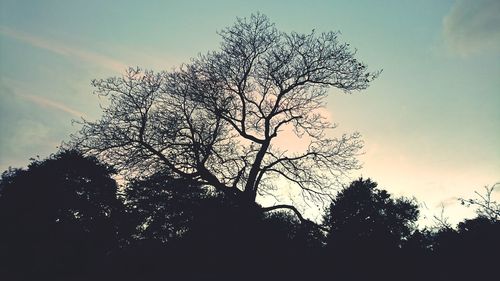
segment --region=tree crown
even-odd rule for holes
[[[197,181],[253,202],[258,194],[268,194],[277,191],[276,179],[287,181],[300,190],[306,199],[319,199],[330,194],[329,187],[349,170],[359,167],[356,157],[362,145],[359,134],[343,135],[338,138],[327,138],[325,131],[334,127],[320,113],[329,87],[335,87],[348,93],[366,88],[380,72],[368,72],[366,65],[358,61],[348,44],[339,42],[337,32],[303,34],[279,32],[263,14],[254,14],[249,18],[237,19],[235,24],[219,32],[222,40],[220,50],[201,55],[174,71],[156,73],[131,67],[124,76],[92,81],[98,95],[108,96],[110,103],[103,110],[103,117],[96,121],[83,121],[83,128],[71,143],[86,152],[98,155],[121,170],[134,175],[150,175],[163,170],[178,177]],[[300,153],[291,153],[276,144],[275,138],[289,128],[308,143],[307,150]]]

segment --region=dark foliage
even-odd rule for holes
[[[331,228],[328,237],[329,243],[343,242],[352,241],[358,243],[365,241],[380,241],[382,237],[386,241],[380,246],[400,247],[402,243],[412,232],[415,228],[415,223],[418,217],[418,206],[411,200],[404,198],[400,198],[394,199],[384,190],[377,189],[377,184],[369,179],[365,180],[361,178],[352,183],[346,188],[342,190],[332,202],[325,220],[325,224]]]
[[[249,205],[223,193],[218,193],[213,190],[201,188],[192,182],[172,179],[169,175],[159,174],[131,183],[126,190],[127,205],[130,213],[139,222],[137,231],[129,248],[120,250],[119,256],[128,256],[127,260],[122,260],[118,263],[125,266],[126,270],[121,278],[131,278],[131,276],[168,276],[177,280],[229,280],[237,276],[239,280],[252,280],[266,278],[277,278],[299,274],[291,274],[295,265],[305,269],[318,255],[311,254],[321,249],[321,234],[318,229],[308,225],[304,225],[292,215],[283,212],[263,213],[257,204]],[[301,275],[309,271],[300,271]],[[242,271],[247,273],[241,277]],[[249,266],[254,268],[248,271]]]
[[[113,170],[92,158],[84,157],[73,151],[64,151],[42,161],[35,161],[26,169],[11,169],[3,174],[0,184],[0,220],[1,274],[2,280],[487,280],[495,275],[496,258],[499,252],[500,223],[490,217],[480,217],[462,222],[456,229],[444,228],[437,231],[417,230],[414,224],[419,211],[413,201],[402,198],[392,198],[386,191],[376,188],[376,182],[360,179],[355,181],[334,199],[325,217],[324,227],[328,227],[331,231],[325,232],[313,224],[300,220],[295,214],[283,211],[265,212],[258,204],[250,205],[226,194],[215,192],[189,181],[174,179],[167,174],[157,174],[130,182],[118,198],[116,182],[110,177]]]
[[[74,151],[63,151],[43,161],[34,160],[27,169],[11,169],[3,173],[0,183],[0,223],[2,230],[0,234],[0,251],[2,274],[11,277],[7,280],[39,278],[66,279],[75,275],[84,276],[96,267],[102,258],[119,243],[118,223],[123,209],[121,202],[117,198],[117,184],[110,176],[114,170],[97,162],[96,158],[87,158]]]
[[[135,228],[134,238],[140,240],[157,240],[160,242],[169,242],[179,238],[185,234],[190,227],[196,213],[203,203],[212,197],[217,197],[216,193],[202,187],[195,182],[181,179],[173,179],[170,174],[158,173],[147,178],[134,180],[126,186],[124,195],[126,204],[130,219],[134,220]]]
[[[441,280],[488,280],[497,275],[496,268],[498,265],[498,256],[500,252],[500,221],[491,219],[484,217],[477,217],[477,218],[466,220],[460,223],[457,229],[443,229],[433,234],[433,259],[434,263],[429,265]]]
[[[369,179],[365,180],[360,178],[342,190],[332,202],[323,223],[330,228],[327,237],[328,256],[332,259],[332,265],[340,277],[351,279],[361,279],[377,277],[385,279],[397,279],[402,277],[400,269],[404,268],[405,264],[400,262],[403,254],[402,246],[415,229],[415,223],[418,217],[418,206],[411,200],[400,198],[394,199],[384,190],[377,189],[377,184]],[[394,270],[387,271],[384,264],[392,264]]]

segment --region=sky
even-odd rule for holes
[[[128,65],[157,70],[170,70],[200,53],[218,49],[219,39],[216,31],[234,23],[236,17],[248,17],[251,13],[260,12],[268,16],[281,31],[307,33],[314,29],[319,32],[341,31],[341,40],[357,48],[357,58],[365,62],[371,70],[384,70],[367,90],[348,95],[332,89],[327,101],[329,115],[338,125],[338,133],[361,132],[365,143],[362,169],[351,174],[352,178],[371,177],[381,187],[398,196],[415,197],[421,204],[424,218],[430,219],[443,213],[453,224],[474,213],[459,204],[458,198],[472,198],[475,192],[500,181],[500,0],[347,1],[318,0],[300,1],[107,1],[65,1],[61,0],[31,1],[0,0],[0,170],[27,165],[30,157],[44,157],[56,151],[59,144],[79,129],[72,121],[83,117],[91,120],[100,117],[99,99],[92,94],[91,79],[121,75]],[[500,190],[496,190],[494,197],[500,198]]]

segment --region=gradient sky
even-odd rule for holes
[[[452,223],[472,214],[470,210],[458,204],[457,197],[473,197],[473,191],[500,181],[500,0],[441,1],[331,1],[101,1],[0,1],[0,170],[27,165],[29,157],[48,155],[79,126],[71,125],[71,120],[83,116],[90,119],[99,117],[99,100],[92,94],[91,79],[119,75],[128,65],[157,70],[169,70],[199,53],[217,49],[220,40],[216,31],[232,24],[236,17],[244,17],[258,11],[264,13],[283,31],[309,32],[313,29],[320,31],[342,31],[341,39],[358,48],[358,57],[373,70],[383,69],[383,73],[367,91],[346,95],[333,90],[328,99],[328,110],[333,120],[339,124],[338,132],[360,131],[364,138],[363,169],[352,174],[353,178],[360,176],[370,177],[395,195],[414,196],[422,203],[425,216],[439,215],[441,206],[445,207],[444,213]]]

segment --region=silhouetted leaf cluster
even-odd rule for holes
[[[0,239],[1,273],[5,270],[15,273],[15,279],[28,280],[36,276],[42,276],[46,278],[66,278],[74,274],[85,275],[94,268],[107,253],[117,248],[120,239],[119,226],[120,220],[124,220],[123,205],[117,197],[117,183],[109,176],[114,172],[111,168],[99,163],[95,158],[85,157],[74,151],[68,151],[54,156],[44,161],[33,161],[27,169],[11,169],[3,173],[0,185],[0,222],[1,228]]]

